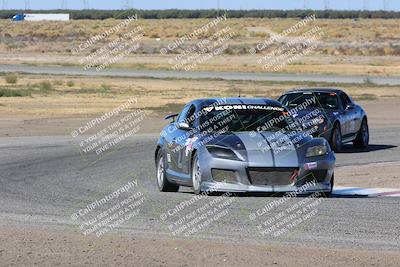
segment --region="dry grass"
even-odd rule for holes
[[[339,20],[320,19],[291,35],[293,37],[311,29],[312,25],[318,25],[325,34],[317,49],[310,55],[301,58],[297,61],[282,68],[279,72],[310,73],[395,76],[400,74],[400,32],[398,28],[400,20],[369,19],[353,20],[349,19]],[[86,20],[63,22],[21,22],[17,23],[0,19],[0,64],[58,65],[63,66],[79,66],[80,59],[86,54],[94,51],[133,27],[127,29],[93,45],[84,53],[77,55],[73,55],[72,50],[92,36],[99,34],[122,21],[108,18],[107,20]],[[247,54],[249,49],[269,37],[269,31],[279,33],[298,22],[298,19],[275,19],[244,18],[240,19],[229,19],[218,26],[219,28],[228,26],[237,34],[230,42],[225,55],[219,56],[200,65],[193,70],[222,71],[240,71],[259,72],[263,70],[257,63],[258,57]],[[206,19],[170,19],[166,20],[140,20],[130,25],[141,25],[146,35],[141,41],[141,48],[134,54],[125,57],[112,66],[136,69],[170,69],[169,59],[176,55],[161,56],[158,50],[177,39],[191,32],[210,21]],[[206,38],[218,28],[216,28],[195,38],[199,39]],[[185,43],[183,47],[192,45],[199,40]],[[270,52],[276,45],[264,51],[264,53]]]
[[[400,55],[400,47],[395,45],[400,39],[400,34],[398,27],[400,20],[396,19],[390,20],[381,19],[355,20],[348,19],[338,20],[322,19],[304,27],[291,36],[299,35],[311,29],[312,25],[318,25],[325,34],[322,44],[317,51],[322,54],[341,55]],[[105,20],[84,20],[64,22],[21,22],[17,23],[5,20],[0,20],[0,34],[3,38],[2,45],[0,51],[39,52],[53,52],[70,53],[72,48],[94,35],[99,34],[122,21],[112,19]],[[231,53],[238,54],[247,53],[247,48],[261,41],[269,36],[268,30],[279,33],[298,22],[298,19],[278,19],[243,18],[239,19],[229,19],[219,25],[228,26],[237,34],[230,44]],[[192,32],[196,29],[210,21],[206,19],[169,19],[165,20],[140,20],[131,25],[137,24],[142,26],[146,34],[143,42],[146,44],[141,52],[152,53],[158,49],[160,45],[168,43],[179,37]],[[197,39],[206,38],[219,28],[213,28],[207,34],[199,35]],[[116,38],[121,32],[110,36],[109,41]],[[124,31],[131,30],[131,26]],[[158,37],[162,41],[156,41]]]
[[[276,98],[289,89],[297,87],[317,86],[312,83],[249,82],[245,81],[205,80],[144,79],[116,78],[110,78],[94,79],[90,77],[54,76],[21,75],[17,85],[10,85],[0,80],[0,88],[17,92],[29,88],[29,95],[16,97],[0,97],[0,116],[5,116],[27,115],[33,117],[89,116],[108,111],[125,102],[131,97],[138,97],[138,108],[144,108],[149,113],[164,115],[179,108],[183,104],[195,98],[216,97],[237,97],[239,90],[242,97],[261,97]],[[370,100],[391,97],[400,97],[400,87],[392,87],[376,86],[372,84],[365,85],[344,85],[343,88],[352,96],[357,99]],[[74,83],[69,87],[67,83]],[[46,87],[50,84],[51,88]]]

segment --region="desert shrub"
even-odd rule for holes
[[[0,88],[0,97],[19,97],[30,96],[31,94],[29,90],[13,90],[4,88]]]
[[[53,88],[52,84],[48,81],[43,81],[39,83],[39,87],[40,91],[47,92],[53,90]]]
[[[18,80],[18,78],[16,74],[10,73],[9,75],[8,73],[5,77],[6,82],[9,84],[16,84]]]
[[[53,83],[55,85],[63,85],[63,81],[61,80],[54,80]]]
[[[70,81],[67,82],[67,86],[70,87],[72,87],[76,84],[74,82],[70,80]]]

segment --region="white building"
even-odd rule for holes
[[[25,15],[24,20],[29,21],[44,21],[42,20],[51,21],[66,21],[70,20],[70,14],[23,14]]]

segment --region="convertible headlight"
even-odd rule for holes
[[[317,146],[309,147],[306,152],[306,157],[322,156],[323,155],[327,154],[328,150],[328,149],[326,145],[321,145]]]
[[[210,146],[206,146],[207,149],[210,154],[214,157],[227,159],[234,160],[240,160],[235,153],[230,149],[225,147],[209,145]]]

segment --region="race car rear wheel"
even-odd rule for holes
[[[342,139],[340,125],[339,123],[336,123],[332,132],[330,143],[331,147],[333,151],[338,152],[341,150],[342,146]]]
[[[201,174],[199,162],[197,154],[197,151],[193,157],[192,164],[191,178],[192,177],[193,188],[194,194],[198,195],[199,194],[201,193]]]
[[[359,148],[365,148],[368,146],[369,142],[369,130],[367,120],[366,118],[363,118],[360,129],[355,140],[353,142],[354,147]]]
[[[169,182],[166,177],[165,166],[164,158],[161,151],[159,151],[157,157],[157,182],[159,190],[163,192],[178,192],[179,190],[179,185],[176,185]]]

